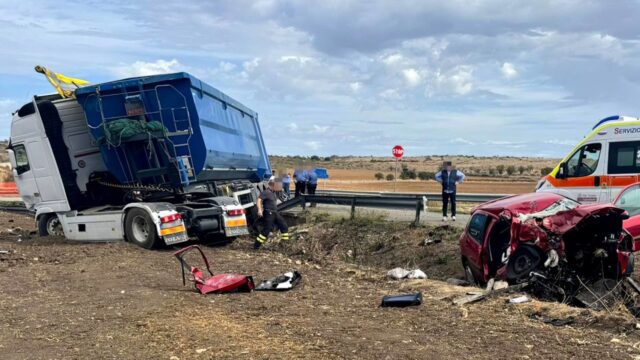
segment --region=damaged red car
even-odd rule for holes
[[[626,210],[613,204],[602,204],[584,205],[561,195],[552,193],[532,193],[508,197],[485,203],[472,210],[471,217],[460,239],[461,256],[466,279],[473,283],[483,284],[492,278],[507,281],[511,284],[536,281],[551,296],[563,300],[574,297],[589,284],[615,283],[633,271],[634,259],[633,252],[640,249],[640,218],[631,218]],[[638,210],[640,214],[640,184],[636,188]],[[623,191],[618,198],[630,199],[631,195]]]

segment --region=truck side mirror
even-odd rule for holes
[[[556,178],[559,179],[563,179],[567,177],[568,169],[567,165],[565,162],[561,162],[563,163],[560,163],[558,173],[557,171]]]

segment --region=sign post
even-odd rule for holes
[[[394,179],[394,192],[396,192],[397,176],[397,170],[398,160],[402,158],[404,154],[404,150],[402,146],[401,145],[397,145],[392,148],[392,154],[395,158],[396,160],[395,164]]]

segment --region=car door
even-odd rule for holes
[[[608,175],[608,202],[613,200],[623,188],[638,181],[638,173],[640,173],[640,141],[619,141],[619,142],[609,142],[607,171]]]
[[[603,148],[602,143],[596,142],[583,145],[575,151],[564,164],[563,173],[555,178],[556,187],[563,190],[569,196],[581,203],[596,203],[604,201],[608,203],[608,191],[605,191],[606,187],[606,179],[603,179],[605,165],[605,161],[601,161],[601,156]]]
[[[477,279],[487,280],[484,275],[484,256],[483,252],[485,240],[486,229],[490,219],[489,215],[481,211],[476,211],[472,216],[461,239],[461,255],[474,273]]]

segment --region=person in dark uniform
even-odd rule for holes
[[[271,179],[268,183],[268,188],[262,191],[257,201],[257,205],[258,217],[263,218],[264,222],[264,226],[262,232],[259,234],[254,243],[254,248],[259,249],[267,239],[275,223],[281,233],[282,239],[284,241],[288,241],[289,239],[288,227],[285,220],[277,211],[277,198],[275,188],[275,180]]]
[[[435,175],[435,180],[442,184],[443,221],[447,222],[447,212],[448,202],[451,201],[451,218],[454,222],[456,219],[456,197],[457,185],[465,180],[465,176],[463,172],[455,169],[450,161],[444,161],[442,170]]]

